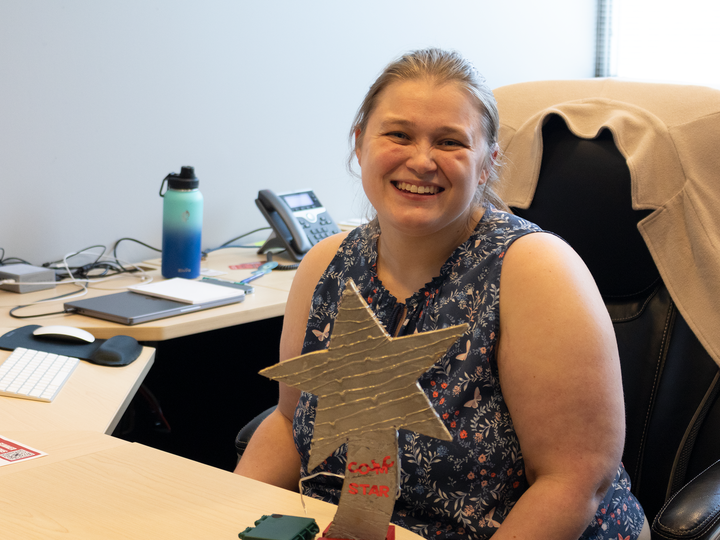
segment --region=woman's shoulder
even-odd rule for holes
[[[527,236],[534,236],[530,233],[544,232],[542,228],[535,224],[509,212],[499,210],[489,205],[466,243],[460,246],[449,262],[456,263],[457,258],[472,259],[479,263],[486,264],[490,261],[486,258],[493,253],[502,259],[503,255],[517,239]],[[466,266],[472,264],[466,260]]]
[[[559,304],[566,300],[569,304],[577,298],[593,299],[593,303],[603,314],[605,311],[597,287],[589,270],[578,254],[563,239],[551,233],[542,231],[536,234],[528,234],[516,240],[508,249],[504,258],[501,282],[507,298],[510,294],[517,297],[518,305],[527,306],[535,300],[538,304],[547,306],[555,298]]]
[[[552,265],[566,263],[568,258],[573,258],[578,257],[576,253],[568,243],[558,236],[552,233],[538,228],[535,234],[528,234],[523,236],[513,243],[509,250],[511,250],[513,257],[521,266],[528,262],[534,261],[539,264],[545,264]]]
[[[325,239],[314,245],[303,258],[293,279],[286,305],[280,349],[280,356],[281,360],[292,358],[301,354],[308,316],[310,310],[312,298],[317,284],[327,267],[335,256],[342,243],[348,236],[349,232],[342,232]]]

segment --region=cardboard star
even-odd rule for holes
[[[433,331],[395,338],[391,338],[361,297],[353,281],[349,279],[344,292],[328,349],[309,353],[272,366],[261,371],[262,375],[297,389],[316,394],[318,403],[308,468],[311,472],[338,447],[353,438],[362,438],[365,434],[379,430],[403,428],[447,441],[453,439],[417,382],[418,378],[429,369],[468,328],[466,324]]]

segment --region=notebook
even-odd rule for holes
[[[128,290],[134,292],[189,304],[200,304],[237,296],[237,289],[232,289],[218,285],[205,281],[197,281],[181,278],[172,278],[167,280],[138,285],[129,286]]]
[[[63,305],[67,311],[127,325],[133,325],[234,303],[244,300],[244,291],[234,289],[224,288],[235,292],[234,296],[227,297],[202,303],[192,304],[150,296],[129,291],[98,297],[67,302]]]

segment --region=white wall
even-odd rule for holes
[[[345,171],[347,128],[364,93],[385,64],[407,50],[428,46],[457,49],[471,59],[494,87],[529,80],[592,77],[594,65],[595,0],[509,0],[501,2],[485,0],[364,0],[360,2],[327,1],[155,0],[0,0],[0,245],[8,256],[18,256],[38,265],[94,244],[110,245],[126,235],[160,247],[162,200],[157,193],[163,177],[185,165],[194,165],[205,200],[204,248],[213,247],[265,223],[253,201],[259,188],[282,190],[311,186],[338,221],[360,215],[358,182]],[[119,256],[136,260],[157,255],[124,243]]]

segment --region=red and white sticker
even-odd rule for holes
[[[0,466],[12,464],[47,455],[46,453],[29,447],[13,440],[0,436]]]
[[[264,263],[259,261],[258,262],[248,263],[242,263],[228,266],[230,270],[252,269],[256,269],[258,268]]]

